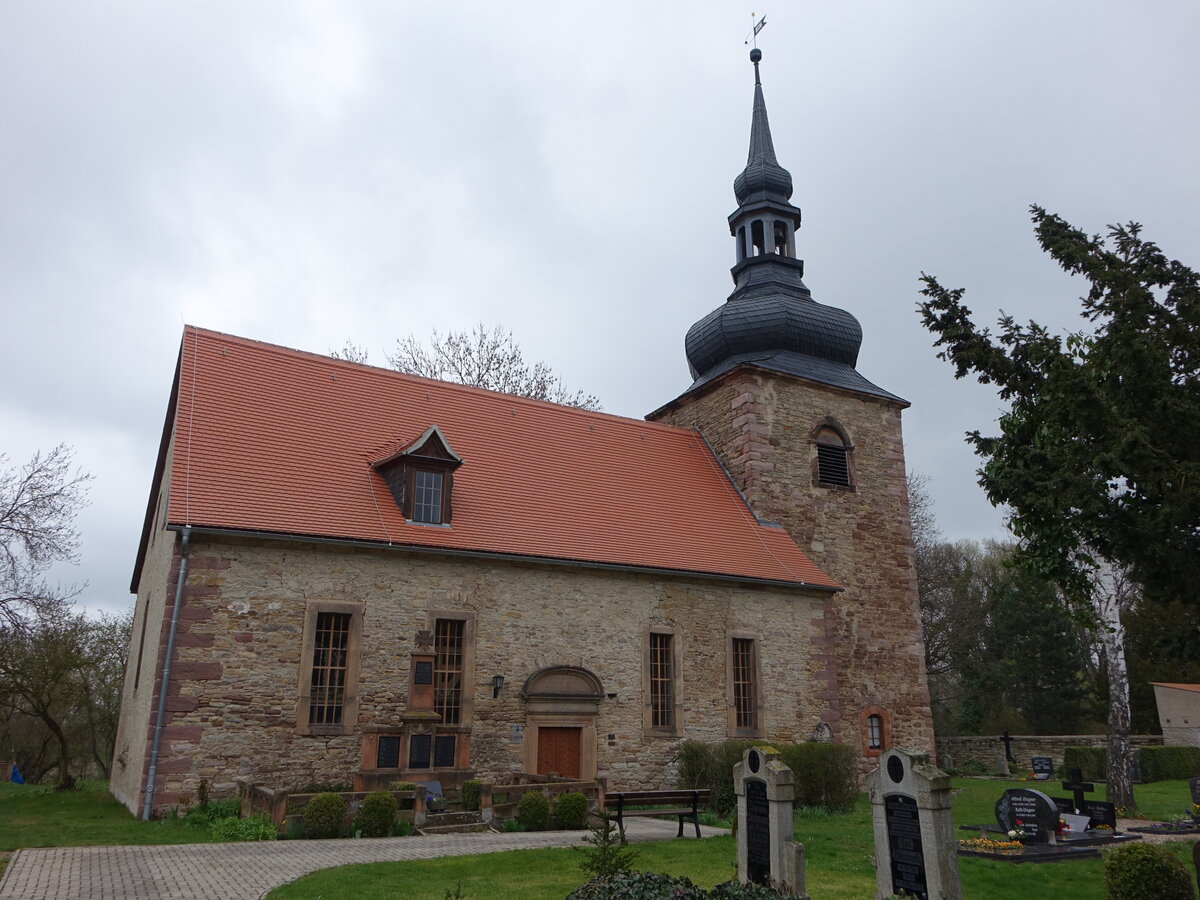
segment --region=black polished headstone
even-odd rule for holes
[[[770,882],[770,812],[765,781],[745,780],[746,801],[747,877],[753,883],[766,884]]]
[[[1093,783],[1083,781],[1081,769],[1073,768],[1070,772],[1070,778],[1062,783],[1063,790],[1073,792],[1074,807],[1081,810],[1085,807],[1087,800],[1083,794],[1096,790]]]
[[[1188,781],[1191,793],[1192,801],[1194,803],[1200,804],[1200,777],[1192,778]]]
[[[1020,826],[1026,833],[1025,842],[1034,843],[1048,843],[1057,825],[1060,813],[1054,801],[1042,792],[1024,788],[1008,789],[997,802],[995,808],[996,820],[1002,830],[1006,833]]]
[[[897,894],[908,894],[928,900],[927,882],[918,808],[915,798],[902,794],[891,794],[884,797],[884,809],[891,861],[893,891]]]
[[[1051,780],[1054,776],[1054,769],[1053,758],[1049,757],[1034,757],[1031,759],[1032,767],[1032,771],[1038,780]]]

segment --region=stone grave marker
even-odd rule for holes
[[[1007,789],[995,805],[996,821],[1005,834],[1019,827],[1024,829],[1026,836],[1023,843],[1053,843],[1060,812],[1054,801],[1042,792],[1023,788]]]
[[[892,749],[881,755],[879,768],[867,775],[867,783],[871,804],[877,866],[877,899],[904,893],[925,900],[962,900],[957,860],[957,847],[950,807],[951,780],[947,775],[929,764],[927,754],[917,750]]]
[[[1037,780],[1051,780],[1054,776],[1054,769],[1053,758],[1049,757],[1032,757],[1031,761],[1032,765],[1032,770]]]
[[[1188,779],[1188,781],[1192,800],[1193,803],[1200,804],[1200,777]]]
[[[1095,790],[1094,784],[1083,781],[1081,769],[1074,767],[1070,772],[1070,778],[1062,783],[1062,790],[1073,792],[1074,808],[1081,811],[1085,808],[1087,801],[1084,794]]]
[[[806,898],[803,855],[803,846],[792,840],[795,787],[793,771],[775,757],[777,752],[770,748],[752,747],[745,751],[742,761],[733,767],[734,788],[738,803],[737,857],[738,878],[740,882],[768,885],[772,882],[788,886],[797,897]]]

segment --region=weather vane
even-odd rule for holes
[[[752,32],[748,34],[744,42],[746,44],[750,44],[753,40],[753,45],[757,50],[757,36],[766,23],[765,14],[760,18],[754,22]],[[752,21],[754,21],[756,14],[751,12]]]

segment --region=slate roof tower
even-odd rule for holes
[[[792,203],[793,179],[776,157],[759,70],[762,52],[755,48],[750,56],[756,70],[748,161],[733,183],[738,207],[727,219],[735,243],[734,288],[724,303],[695,323],[686,334],[685,348],[693,382],[682,395],[649,415],[651,419],[695,428],[704,435],[760,520],[778,522],[845,590],[825,602],[822,639],[811,657],[807,674],[822,698],[816,737],[830,737],[859,747],[865,770],[885,748],[902,745],[934,750],[912,553],[900,417],[908,402],[869,381],[856,370],[863,329],[852,313],[814,300],[795,249],[802,211]]]

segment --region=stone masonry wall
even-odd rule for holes
[[[110,778],[110,792],[136,815],[140,815],[145,768],[148,762],[149,744],[147,740],[156,703],[169,622],[163,615],[173,601],[178,563],[178,534],[157,528],[152,530],[144,562],[136,601],[122,695],[121,713],[114,745],[114,755]],[[157,502],[156,515],[163,516],[167,486],[165,481]]]
[[[1107,735],[1011,735],[1012,756],[1016,762],[1008,764],[1012,774],[1022,774],[1031,770],[1033,756],[1053,758],[1057,776],[1063,766],[1064,752],[1068,746],[1107,747]],[[999,735],[982,736],[937,737],[938,756],[944,767],[957,767],[969,760],[976,760],[984,765],[989,772],[999,771],[1005,755],[1004,746]],[[1130,736],[1133,747],[1161,746],[1164,738],[1156,735]]]
[[[677,425],[696,428],[705,436],[759,517],[781,523],[806,553],[846,589],[829,600],[824,635],[817,638],[808,673],[826,706],[821,713],[838,740],[864,750],[865,710],[877,706],[884,716],[886,745],[934,750],[909,519],[899,405],[764,371],[741,368],[733,371],[703,391],[668,406],[659,418]],[[826,419],[836,422],[850,438],[853,491],[814,486],[816,452],[812,432]]]
[[[312,781],[348,781],[358,769],[362,725],[397,724],[406,700],[409,663],[415,632],[428,626],[429,611],[474,613],[476,638],[473,694],[472,767],[485,778],[523,769],[522,745],[512,729],[526,720],[521,688],[528,677],[547,665],[577,665],[595,672],[612,698],[601,701],[596,725],[598,773],[622,788],[653,788],[671,785],[676,748],[682,739],[717,740],[727,736],[726,635],[732,629],[758,634],[765,733],[779,740],[805,739],[817,724],[823,704],[803,675],[810,665],[821,594],[624,573],[271,542],[226,542],[193,536],[159,771],[158,811],[194,794],[200,778],[207,778],[216,794],[231,792],[233,776],[246,774],[265,784],[291,788]],[[349,600],[364,603],[357,722],[347,735],[305,736],[296,729],[298,680],[312,662],[300,658],[307,601]],[[673,738],[643,735],[643,632],[647,626],[674,626],[682,667],[676,682],[683,708],[681,733]],[[493,700],[490,678],[499,673],[507,679],[499,698]]]

